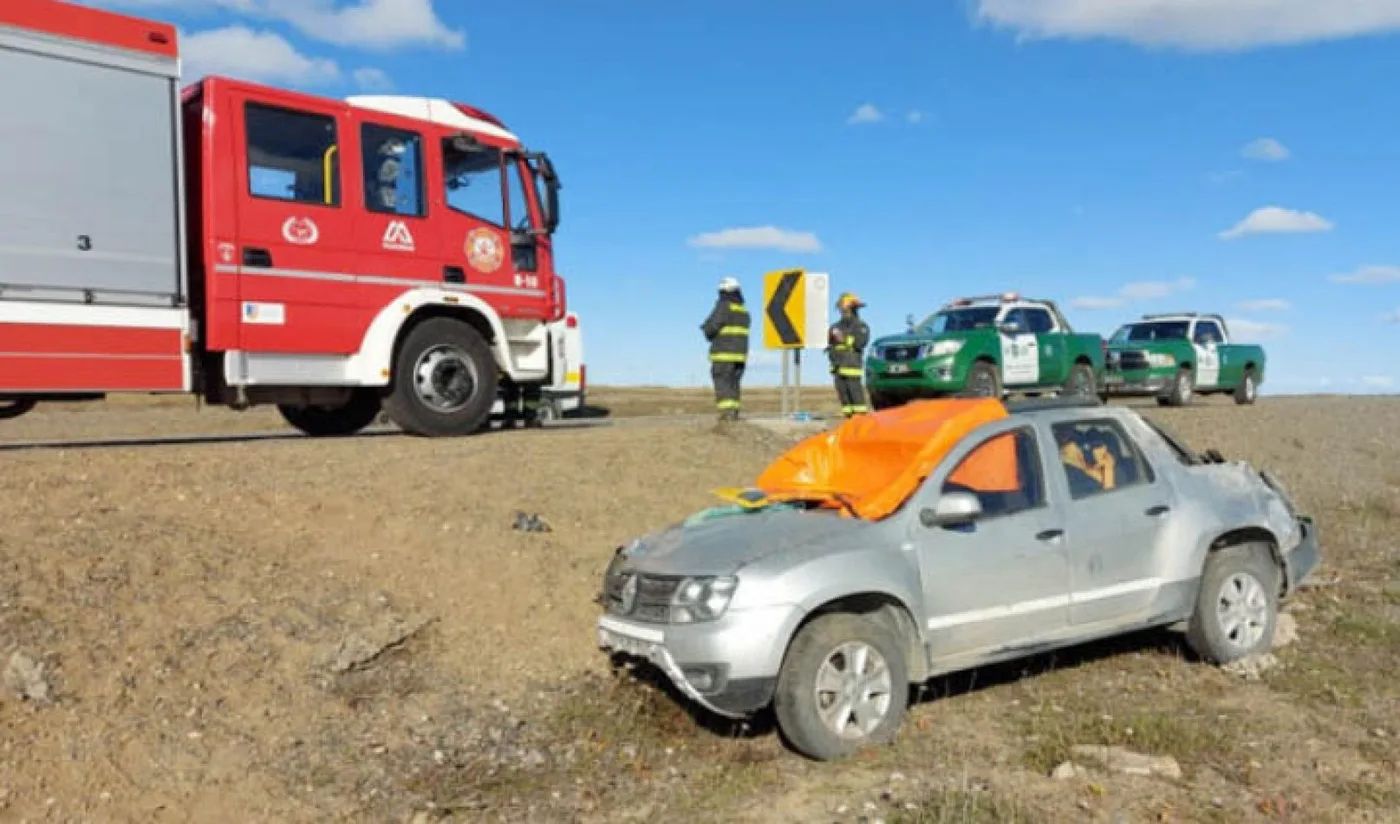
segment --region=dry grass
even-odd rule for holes
[[[784,442],[746,429],[720,436],[704,424],[656,421],[600,430],[501,434],[446,443],[383,436],[330,442],[238,439],[238,432],[284,428],[273,412],[196,411],[186,402],[125,401],[42,410],[4,426],[8,438],[152,437],[151,445],[8,452],[0,490],[0,655],[23,649],[46,664],[57,704],[46,708],[0,695],[0,818],[161,822],[166,820],[399,821],[423,811],[434,821],[823,821],[881,817],[887,822],[1226,821],[1380,821],[1400,803],[1400,553],[1394,536],[1400,532],[1400,402],[1383,399],[1265,399],[1252,409],[1213,400],[1188,410],[1146,410],[1200,448],[1211,446],[1276,470],[1323,529],[1322,583],[1295,599],[1301,639],[1277,653],[1282,666],[1252,683],[1194,661],[1171,634],[1153,633],[941,679],[912,711],[898,744],[834,766],[792,757],[765,725],[736,730],[694,713],[654,683],[611,673],[591,643],[597,579],[615,543],[709,503],[709,489],[751,478]],[[1058,782],[1047,775],[1078,744],[1117,744],[1179,760],[1181,782],[1116,775],[1093,768],[1087,778]],[[595,389],[591,401],[618,416],[711,412],[707,391]],[[368,639],[369,659],[342,672],[326,664],[351,638]],[[555,530],[538,536],[509,529],[516,509],[542,513]],[[391,629],[426,615],[438,620],[401,643],[377,649]],[[186,445],[162,439],[188,432],[229,432],[232,441]],[[776,392],[750,391],[750,409],[776,409]],[[815,388],[804,393],[813,409],[825,396]]]

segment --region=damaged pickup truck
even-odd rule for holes
[[[945,674],[1151,627],[1177,625],[1201,657],[1219,665],[1269,648],[1279,606],[1320,561],[1316,528],[1270,474],[1210,451],[1198,455],[1135,411],[1089,398],[1010,402],[985,398],[920,401],[853,420],[804,440],[774,461],[750,487],[719,491],[727,503],[619,547],[604,575],[598,643],[615,660],[657,667],[691,700],[719,715],[742,720],[772,705],[779,727],[794,750],[817,760],[837,759],[894,739],[906,714],[911,685]]]

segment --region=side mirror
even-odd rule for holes
[[[1000,324],[999,328],[1002,333],[1010,336],[1014,336],[1024,334],[1025,330],[1023,326],[1018,321],[1007,321]]]
[[[909,331],[913,331],[915,327],[915,317],[911,314],[907,314],[905,319],[906,325]]]
[[[978,519],[982,513],[980,502],[975,495],[965,492],[951,492],[941,496],[934,507],[923,509],[920,514],[921,523],[926,527],[954,526],[971,523]]]

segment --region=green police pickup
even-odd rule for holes
[[[1232,393],[1238,404],[1253,404],[1265,376],[1266,355],[1259,345],[1230,343],[1226,321],[1216,314],[1176,313],[1143,316],[1141,320],[1121,326],[1108,341],[1102,395],[1107,396],[1155,396],[1160,405],[1181,406],[1189,404],[1194,394],[1204,395]]]
[[[872,406],[881,409],[915,399],[963,395],[1002,397],[1012,391],[1033,394],[1056,392],[1087,396],[1099,393],[1104,363],[1104,340],[1097,334],[1076,334],[1053,301],[1024,298],[1015,293],[956,299],[916,325],[911,315],[907,333],[878,338],[868,349],[864,375]]]

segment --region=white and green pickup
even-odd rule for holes
[[[1155,396],[1161,405],[1183,406],[1189,404],[1193,396],[1231,393],[1238,404],[1253,404],[1265,376],[1266,356],[1262,347],[1254,344],[1231,343],[1226,322],[1220,315],[1189,313],[1143,315],[1141,320],[1123,325],[1107,341],[1102,396]]]

